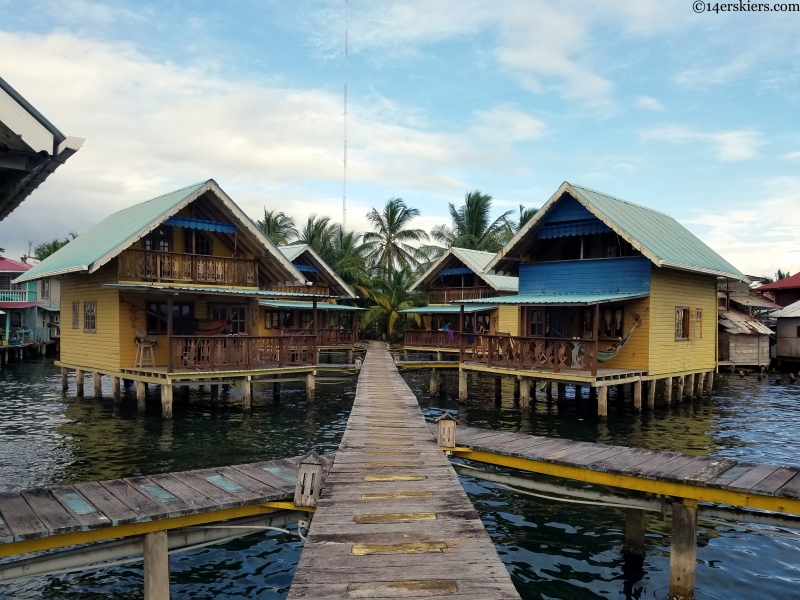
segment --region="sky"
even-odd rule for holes
[[[0,224],[0,246],[15,259],[28,250],[28,245],[83,232],[114,211],[195,182],[213,178],[254,219],[276,208],[303,222],[312,213],[342,221],[343,85],[348,80],[348,147],[347,228],[365,231],[367,212],[396,196],[422,211],[417,225],[426,229],[447,222],[448,203],[461,204],[466,193],[476,189],[494,196],[496,213],[544,204],[565,180],[671,214],[743,272],[758,276],[800,270],[800,12],[695,12],[692,1],[477,0],[177,1],[0,0],[0,75],[67,135],[86,138],[85,146]],[[349,52],[345,72],[344,25],[348,28]]]

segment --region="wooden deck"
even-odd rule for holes
[[[414,395],[395,369],[391,356],[382,344],[374,343],[369,347],[359,380],[354,406],[336,458],[327,477],[288,598],[367,598],[439,596],[482,599],[519,598],[509,576],[477,514],[460,485],[458,478],[428,429]]]
[[[457,449],[453,454],[463,458],[582,481],[700,501],[767,510],[790,514],[800,514],[800,468],[766,463],[739,461],[722,457],[688,455],[674,452],[661,452],[632,447],[616,446],[458,426],[456,438]]]
[[[293,498],[300,457],[290,459],[96,482],[92,482],[0,493],[0,557],[186,526],[296,507],[284,501]],[[327,469],[332,461],[330,457],[322,457]]]

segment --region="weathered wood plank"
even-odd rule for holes
[[[15,541],[45,536],[47,529],[19,492],[2,492],[0,496],[0,515],[11,532]]]
[[[81,524],[75,519],[70,514],[58,501],[48,489],[44,488],[37,488],[21,491],[22,496],[34,512],[43,525],[47,528],[49,535],[77,531],[81,529]]]

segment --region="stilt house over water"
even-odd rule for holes
[[[464,331],[494,333],[516,327],[516,312],[507,307],[499,307],[491,301],[498,296],[517,294],[518,288],[518,278],[486,272],[486,267],[494,257],[494,253],[452,247],[411,286],[411,291],[427,294],[428,306],[401,311],[406,314],[420,316],[420,329],[406,328],[404,345],[406,349],[445,352],[459,352],[459,305],[452,303],[464,300],[481,300],[477,303],[465,306]]]
[[[302,273],[267,238],[212,179],[158,197],[113,214],[16,279],[18,284],[56,275],[62,278],[61,366],[67,368],[124,378],[164,385],[188,377],[248,377],[281,369],[310,370],[317,362],[316,319],[306,331],[290,333],[267,325],[268,310],[259,302],[292,299],[308,301],[315,316],[317,302],[328,302],[329,294],[308,285]]]
[[[611,380],[645,381],[654,379],[690,376],[714,371],[717,365],[717,277],[745,281],[746,277],[669,215],[580,186],[565,182],[537,213],[487,266],[496,273],[519,277],[519,294],[495,298],[491,301],[514,310],[516,328],[507,335],[470,336],[471,343],[462,336],[462,367],[486,370],[531,370],[536,377],[600,386]],[[480,300],[464,300],[465,307]]]

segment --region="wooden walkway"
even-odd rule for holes
[[[294,495],[300,457],[289,459],[199,470],[32,489],[0,493],[0,557],[192,525],[286,509],[296,509],[289,501]],[[330,457],[321,457],[327,469],[332,461]]]
[[[451,466],[428,429],[414,395],[395,369],[391,356],[382,344],[374,343],[370,346],[360,375],[354,406],[336,458],[327,477],[288,598],[322,598],[453,597],[485,600],[519,598],[506,569]]]
[[[453,454],[463,458],[571,479],[676,497],[800,515],[800,468],[766,463],[739,461],[722,457],[689,455],[673,452],[663,452],[631,447],[616,446],[458,426],[456,436],[457,449]]]

